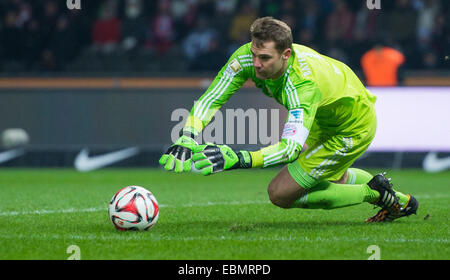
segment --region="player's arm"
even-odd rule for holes
[[[228,61],[222,68],[216,76],[206,91],[195,103],[190,112],[183,130],[193,134],[196,136],[208,125],[214,115],[229,99],[248,79],[250,76],[250,68],[242,60],[244,45],[233,54]]]
[[[214,115],[221,106],[226,103],[231,96],[242,86],[249,76],[248,71],[240,62],[239,56],[241,56],[243,47],[240,47],[230,58],[226,64],[219,72],[207,90],[194,105],[184,127],[180,133],[180,138],[165,152],[158,162],[167,170],[175,170],[175,172],[187,172],[191,170],[192,154],[192,149],[198,144],[194,139],[211,120]]]
[[[283,130],[282,136],[280,142],[250,153],[252,160],[252,167],[268,167],[292,162],[297,159],[303,147],[308,136],[313,123],[319,102],[321,98],[321,93],[315,82],[309,80],[305,80],[295,84],[295,91],[292,93],[298,95],[300,102],[300,106],[296,106],[290,109]]]
[[[212,144],[200,145],[195,148],[193,158],[196,168],[200,170],[205,175],[222,171],[240,168],[245,168],[268,167],[291,162],[297,159],[302,149],[309,134],[315,115],[321,95],[319,90],[315,83],[310,81],[306,81],[297,85],[296,90],[301,93],[301,105],[297,108],[290,108],[281,139],[278,143],[263,148],[257,151],[252,152],[243,150],[239,151],[234,151],[226,145],[216,145]]]

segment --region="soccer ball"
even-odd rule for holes
[[[28,144],[30,139],[28,134],[24,129],[20,128],[9,128],[5,130],[1,133],[1,137],[0,137],[2,145],[6,148],[14,148],[19,146],[23,146],[27,144]]]
[[[113,197],[110,202],[108,211],[111,221],[116,228],[123,231],[128,230],[137,230],[142,231],[150,229],[157,222],[159,215],[159,208],[158,203],[155,197],[151,192],[144,188],[139,186],[127,186],[127,187],[120,189]]]

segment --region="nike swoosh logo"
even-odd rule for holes
[[[6,151],[0,153],[0,164],[11,160],[18,157],[23,156],[21,155],[25,154],[25,149],[21,148],[17,148],[19,149],[15,149]]]
[[[446,170],[450,168],[450,157],[442,158],[438,158],[437,156],[437,152],[429,152],[425,157],[423,163],[423,167],[425,171],[430,172],[438,172]]]
[[[137,155],[139,152],[139,148],[135,147],[132,147],[121,150],[105,154],[93,156],[89,157],[89,150],[86,148],[81,151],[76,157],[74,163],[75,168],[79,171],[85,172],[95,170],[115,163],[131,157]]]

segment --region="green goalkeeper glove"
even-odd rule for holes
[[[163,165],[166,170],[170,171],[174,169],[176,173],[184,172],[188,172],[191,170],[192,156],[192,149],[199,144],[193,139],[193,136],[182,135],[174,144],[169,147],[165,154],[163,154],[159,161],[159,164]]]
[[[194,161],[194,165],[196,169],[201,170],[202,175],[208,175],[226,170],[241,168],[251,168],[252,165],[250,153],[247,151],[242,151],[236,152],[232,150],[229,146],[225,145],[217,145],[209,143],[204,145],[199,145],[194,148],[194,153],[192,159]]]

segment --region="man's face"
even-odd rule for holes
[[[252,41],[251,47],[252,57],[254,67],[257,79],[275,79],[279,77],[284,73],[291,51],[291,49],[287,49],[281,54],[276,50],[275,46],[275,42],[271,41],[265,42],[259,47]]]

